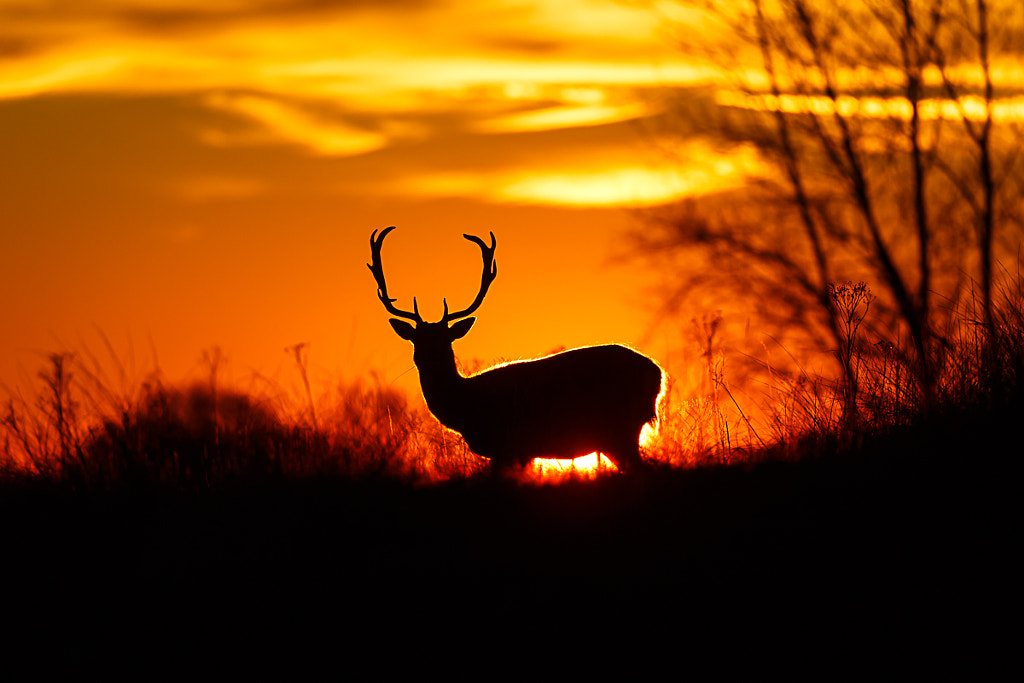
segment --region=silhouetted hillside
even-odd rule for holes
[[[5,553],[6,621],[16,629],[11,654],[33,653],[39,666],[91,664],[188,671],[210,657],[259,668],[262,662],[336,662],[340,668],[373,664],[380,673],[436,667],[436,659],[535,656],[546,648],[600,660],[603,649],[662,657],[738,656],[751,647],[793,648],[798,659],[857,653],[851,666],[893,657],[904,663],[983,643],[996,648],[1009,634],[995,624],[1011,610],[1007,590],[1016,581],[1014,543],[1019,534],[1011,491],[1013,455],[1005,441],[1020,405],[1002,412],[944,421],[796,462],[660,471],[644,478],[615,476],[543,486],[480,477],[418,487],[393,480],[332,477],[237,486],[200,494],[167,489],[75,493],[51,484],[7,484],[0,497]]]

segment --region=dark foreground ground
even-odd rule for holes
[[[855,667],[905,678],[966,661],[975,675],[995,665],[1005,646],[1017,642],[1020,532],[1015,467],[1020,448],[980,425],[962,424],[866,445],[864,452],[750,467],[658,472],[641,478],[617,477],[542,487],[490,481],[467,481],[417,488],[393,482],[309,481],[245,487],[200,495],[166,491],[72,494],[56,488],[21,484],[0,488],[3,665],[9,671],[27,663],[37,673],[53,668],[124,670],[139,680],[279,671],[326,665],[331,678],[393,678],[393,674],[442,670],[457,678],[499,679],[509,666],[540,678],[554,678],[551,659],[598,668],[628,660],[635,678],[682,678],[700,661],[723,672],[740,662],[768,674],[803,667],[826,681]]]

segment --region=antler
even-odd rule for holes
[[[483,269],[480,289],[475,299],[469,307],[463,310],[453,313],[448,312],[446,300],[444,304],[444,314],[441,321],[447,322],[468,316],[474,312],[481,304],[490,286],[497,274],[497,267],[494,261],[494,253],[496,246],[496,242],[493,232],[490,232],[491,246],[487,247],[481,238],[464,233],[464,238],[477,244],[481,249],[483,261]]]
[[[396,226],[390,226],[381,231],[378,239],[376,229],[371,235],[370,241],[372,264],[367,264],[378,285],[378,296],[387,311],[397,317],[404,318],[419,323],[423,322],[418,312],[418,308],[414,297],[414,309],[412,313],[399,309],[392,304],[397,300],[388,296],[381,258],[381,247],[384,239]]]

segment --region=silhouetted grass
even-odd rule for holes
[[[315,411],[299,409],[279,393],[251,394],[218,386],[215,380],[174,387],[154,376],[124,395],[115,394],[70,353],[51,354],[48,365],[38,374],[42,382],[40,393],[30,399],[9,394],[3,413],[2,474],[8,480],[35,480],[94,490],[161,486],[193,491],[210,490],[237,483],[256,483],[318,477],[387,478],[412,483],[469,475],[481,467],[460,438],[441,427],[430,416],[409,407],[404,395],[375,381],[340,384],[318,400]]]
[[[310,389],[301,345],[294,348],[306,391],[301,399],[288,398],[282,390],[247,393],[218,385],[215,359],[210,360],[210,380],[180,387],[167,384],[156,373],[134,386],[123,381],[116,391],[92,356],[54,352],[40,373],[40,391],[29,399],[10,391],[3,408],[0,472],[7,482],[34,480],[93,490],[162,486],[191,491],[213,490],[232,484],[269,482],[321,477],[392,480],[419,484],[482,474],[486,462],[472,454],[458,435],[444,428],[422,409],[412,409],[404,396],[373,378],[338,385],[315,399]],[[724,351],[715,347],[720,315],[692,321],[703,364],[699,390],[685,397],[672,377],[661,408],[659,435],[647,448],[647,457],[669,466],[686,468],[748,463],[783,457],[797,460],[826,448],[854,447],[861,441],[899,429],[957,420],[958,416],[1013,409],[1021,405],[1021,377],[1024,372],[1024,287],[1021,276],[1006,278],[991,329],[980,318],[976,296],[949,303],[939,356],[931,362],[937,370],[936,403],[926,409],[915,381],[912,352],[901,340],[875,339],[859,328],[872,299],[865,285],[834,287],[840,310],[849,310],[845,348],[835,351],[840,362],[849,364],[857,385],[849,387],[842,380],[762,365],[766,380],[761,398],[733,394]]]
[[[702,356],[706,377],[700,381],[700,389],[687,396],[671,384],[662,417],[663,427],[652,453],[658,460],[685,467],[747,463],[780,458],[796,460],[844,449],[858,449],[860,443],[906,429],[925,431],[943,424],[975,419],[977,414],[1003,414],[1013,423],[1024,402],[1021,389],[1024,371],[1024,277],[1005,274],[991,328],[984,323],[979,300],[970,289],[958,300],[945,302],[944,329],[934,331],[939,340],[931,366],[935,371],[935,399],[929,404],[924,400],[916,373],[914,352],[905,339],[879,337],[876,326],[871,332],[861,328],[872,298],[864,283],[839,285],[833,288],[849,324],[842,349],[834,350],[837,361],[850,364],[850,372],[825,377],[805,371],[795,359],[786,369],[761,360],[756,377],[762,388],[759,395],[748,390],[741,395],[731,390],[725,350],[716,348],[714,334],[704,336]],[[709,330],[707,324],[692,323],[700,329]],[[843,380],[847,376],[854,378],[853,387]]]

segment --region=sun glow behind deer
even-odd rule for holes
[[[526,469],[525,474],[540,481],[557,481],[564,478],[571,477],[594,478],[604,469],[615,471],[615,465],[605,457],[596,452],[573,459],[534,459]]]
[[[535,478],[540,481],[556,481],[569,477],[595,478],[605,471],[617,471],[616,464],[596,451],[573,459],[563,459],[535,458],[526,469],[527,476]],[[658,420],[643,426],[640,436],[640,445],[642,452],[648,450],[654,443],[658,436]]]
[[[585,478],[590,479],[597,477],[603,472],[617,472],[615,464],[606,457],[597,452],[593,452],[573,459],[535,458],[526,469],[526,475],[543,482],[556,481],[569,477]],[[642,449],[647,449],[657,437],[657,427],[648,424],[643,427],[640,438],[640,445]]]
[[[603,472],[614,472],[618,471],[614,463],[608,458],[597,452],[593,452],[573,459],[549,458],[535,458],[525,469],[525,476],[541,482],[555,482],[568,478],[594,479]],[[642,452],[646,454],[657,439],[659,431],[659,420],[643,425],[640,436],[640,445]],[[658,403],[660,411],[662,396],[658,396]]]

